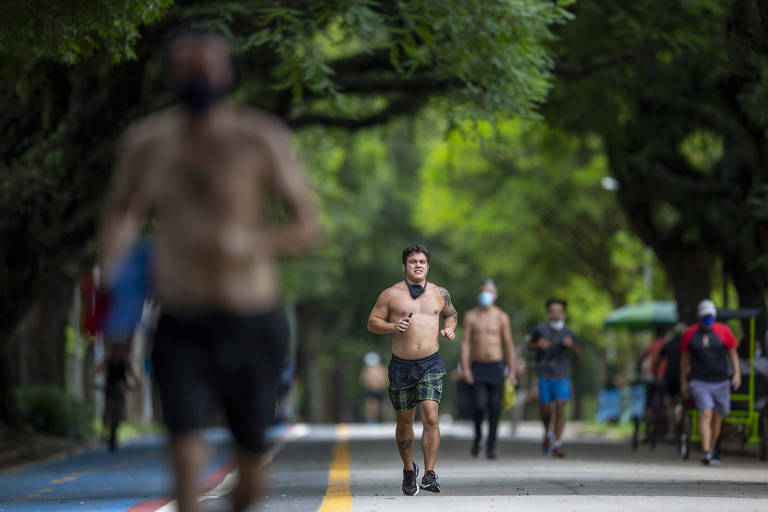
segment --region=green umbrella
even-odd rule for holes
[[[657,326],[670,326],[675,324],[678,320],[677,306],[675,301],[654,301],[627,305],[615,310],[608,315],[605,321],[605,326],[610,327],[624,327],[632,329],[645,329]]]

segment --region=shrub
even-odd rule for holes
[[[95,434],[93,424],[94,412],[92,407],[80,400],[72,394],[58,388],[49,386],[17,388],[16,393],[22,421],[36,432],[80,440],[88,438]]]

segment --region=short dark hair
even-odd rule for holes
[[[546,309],[549,310],[550,306],[553,304],[560,304],[563,308],[565,311],[567,308],[567,301],[562,299],[558,299],[552,298],[553,299],[548,299],[546,302]]]
[[[426,256],[428,265],[430,262],[430,255],[429,251],[427,247],[421,244],[415,243],[411,243],[403,250],[402,255],[402,263],[405,264],[407,259],[410,255],[418,253],[422,253]]]

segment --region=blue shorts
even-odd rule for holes
[[[540,404],[545,405],[555,400],[566,401],[571,399],[571,379],[557,379],[541,378],[538,379],[539,395]]]

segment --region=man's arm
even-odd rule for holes
[[[266,136],[273,158],[273,185],[290,217],[270,230],[269,240],[273,251],[277,254],[291,252],[311,247],[317,244],[322,236],[317,217],[317,212],[308,182],[302,171],[300,161],[293,156],[293,150],[288,130],[276,121],[272,121],[267,128]]]
[[[681,353],[680,370],[680,389],[681,393],[684,398],[688,398],[689,396],[688,381],[687,377],[690,370],[690,351],[685,351]]]
[[[393,334],[397,332],[403,333],[407,331],[410,326],[410,318],[405,317],[400,319],[398,323],[389,322],[389,294],[387,289],[379,295],[379,296],[368,318],[367,327],[370,332],[377,334]]]
[[[509,317],[506,313],[502,313],[502,340],[505,350],[508,369],[507,379],[514,383],[515,377],[515,355],[514,344],[511,331],[511,323]]]
[[[528,350],[539,350],[543,351],[548,349],[551,344],[549,340],[543,336],[538,327],[533,330],[528,345]]]
[[[569,330],[565,337],[563,339],[563,345],[571,351],[576,357],[580,357],[581,353],[581,349],[575,341],[573,333]]]
[[[472,323],[470,319],[470,313],[466,313],[464,318],[463,325],[464,325],[462,338],[460,348],[460,359],[463,376],[467,383],[472,384],[474,383],[471,367],[470,355],[471,349]]]
[[[137,128],[133,127],[126,132],[120,144],[115,172],[103,210],[99,231],[100,258],[102,281],[109,282],[120,264],[131,250],[139,235],[142,219],[148,208],[148,202],[141,193],[142,189],[143,171],[146,166],[146,151],[137,141]]]
[[[458,314],[452,303],[450,295],[445,288],[440,287],[439,291],[444,301],[444,306],[442,311],[442,315],[444,319],[444,327],[440,332],[441,335],[450,340],[455,340],[455,330],[458,324]]]
[[[740,367],[739,360],[736,348],[732,348],[728,350],[728,353],[734,372],[732,379],[732,385],[733,391],[737,389],[741,386],[741,382]]]

